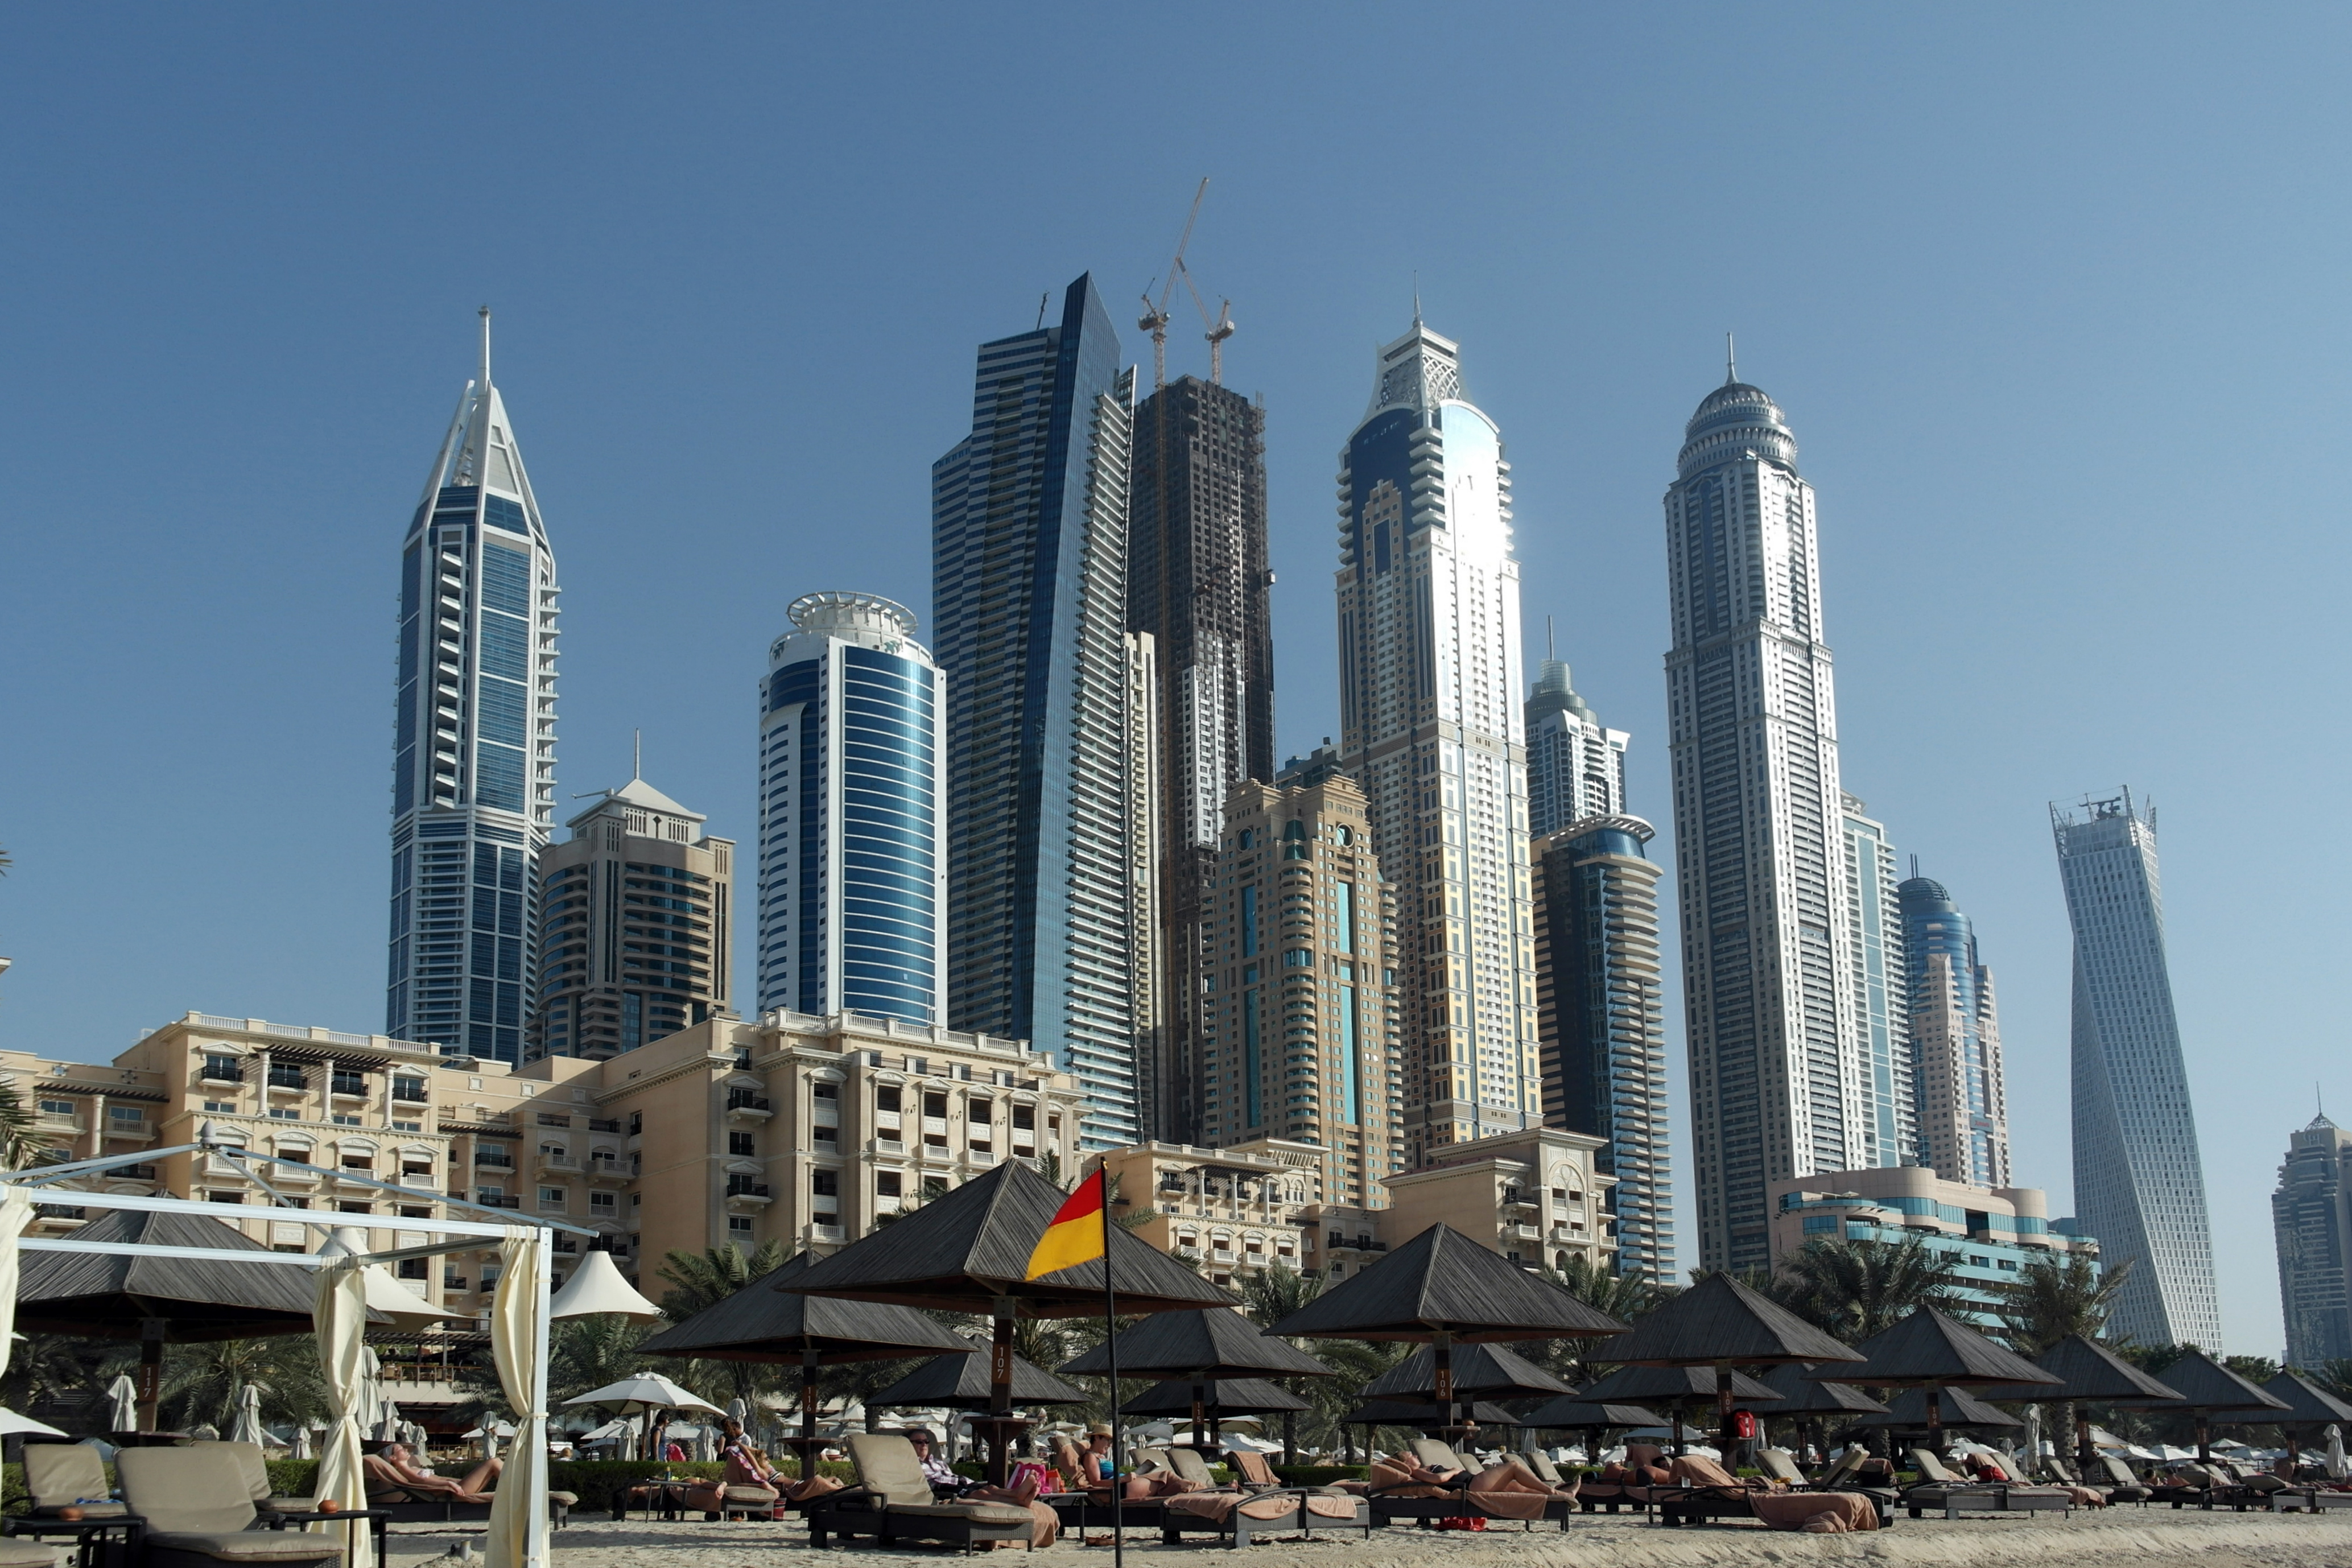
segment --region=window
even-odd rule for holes
[[[39,1102],[39,1109],[42,1114],[68,1117],[73,1117],[77,1109],[75,1102],[66,1100],[43,1099]]]
[[[838,1196],[840,1188],[840,1174],[837,1171],[823,1170],[813,1170],[810,1176],[812,1195],[821,1197]]]
[[[207,1193],[208,1201],[224,1204],[239,1205],[244,1202],[244,1194],[239,1192],[214,1190]]]
[[[340,1163],[342,1169],[366,1172],[373,1170],[373,1155],[362,1152],[347,1152],[341,1155]]]
[[[274,1120],[300,1121],[302,1116],[299,1110],[288,1108],[273,1108],[268,1110],[268,1117]],[[208,1103],[207,1109],[217,1109],[230,1111],[234,1107],[226,1105],[214,1106]]]
[[[898,1113],[901,1109],[900,1089],[896,1085],[877,1086],[874,1092],[875,1109],[879,1112]]]
[[[589,1195],[589,1206],[592,1214],[614,1214],[617,1208],[615,1194],[608,1192],[592,1192]]]
[[[730,1154],[739,1156],[757,1156],[756,1138],[752,1133],[742,1131],[732,1131],[728,1134]]]
[[[903,1178],[901,1172],[885,1171],[876,1173],[876,1194],[880,1197],[897,1198],[902,1196]]]
[[[135,1128],[144,1126],[145,1115],[143,1109],[133,1107],[110,1107],[109,1112],[110,1119],[113,1123]]]
[[[539,1205],[543,1210],[562,1211],[566,1205],[566,1190],[561,1187],[540,1187],[539,1192]]]
[[[730,1216],[728,1227],[730,1240],[751,1240],[754,1231],[754,1223],[749,1216]]]
[[[208,1081],[237,1083],[242,1081],[240,1064],[236,1057],[209,1055],[205,1058],[202,1078]]]
[[[631,1111],[626,1128],[628,1134],[633,1136],[641,1134],[643,1130],[643,1111]]]
[[[944,1119],[948,1113],[948,1095],[943,1091],[929,1091],[923,1094],[923,1115],[928,1118]]]
[[[204,1110],[208,1112],[235,1113],[238,1108],[235,1103],[210,1100],[204,1101]],[[291,1116],[293,1113],[288,1111],[287,1115]]]
[[[397,1077],[393,1078],[392,1096],[394,1100],[413,1102],[425,1102],[427,1099],[426,1080],[421,1078]]]
[[[1013,1110],[1013,1124],[1015,1129],[1034,1131],[1036,1124],[1034,1105],[1016,1104]]]
[[[969,1121],[974,1125],[986,1126],[991,1124],[992,1117],[992,1103],[985,1099],[974,1098],[967,1101],[967,1113]]]
[[[337,1205],[340,1212],[361,1214],[371,1214],[374,1211],[372,1204],[362,1200],[341,1200]]]
[[[424,1281],[428,1279],[428,1258],[406,1258],[399,1260],[397,1277],[403,1279]]]
[[[390,1129],[394,1131],[421,1132],[423,1129],[421,1122],[394,1120],[389,1123]]]
[[[398,1208],[398,1215],[403,1218],[427,1219],[433,1217],[431,1207],[423,1205],[403,1205]]]

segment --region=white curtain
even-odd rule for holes
[[[363,1507],[366,1490],[358,1410],[365,1374],[363,1334],[368,1312],[364,1277],[356,1262],[340,1262],[319,1268],[312,1312],[330,1420],[321,1446],[314,1491],[320,1499],[332,1498],[346,1507]],[[322,1526],[345,1531],[347,1557],[352,1553],[351,1526]]]
[[[0,1373],[5,1373],[14,1343],[14,1320],[18,1289],[21,1252],[17,1242],[34,1215],[32,1202],[22,1189],[12,1186],[0,1191]]]
[[[495,1363],[504,1394],[515,1417],[515,1434],[498,1482],[488,1531],[484,1568],[546,1568],[547,1414],[544,1407],[546,1370],[543,1349],[549,1302],[543,1250],[533,1232],[504,1240],[500,1248],[502,1268],[490,1315]]]

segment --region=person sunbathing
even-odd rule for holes
[[[500,1474],[501,1461],[495,1458],[486,1459],[459,1480],[430,1474],[417,1468],[406,1445],[385,1441],[362,1457],[367,1502],[370,1507],[446,1500],[470,1504],[490,1503],[489,1486]]]

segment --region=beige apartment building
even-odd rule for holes
[[[551,1056],[516,1068],[386,1037],[191,1013],[152,1032],[107,1067],[0,1050],[0,1072],[36,1110],[37,1132],[74,1160],[191,1144],[207,1125],[215,1141],[296,1163],[259,1165],[292,1207],[349,1215],[378,1247],[419,1244],[449,1199],[593,1228],[644,1291],[658,1300],[666,1254],[772,1240],[824,1252],[865,1234],[877,1219],[1011,1159],[1054,1155],[1074,1170],[1078,1093],[1025,1043],[853,1015],[824,1018],[776,1011],[753,1023],[722,1016],[607,1061]],[[220,1203],[221,1216],[267,1246],[314,1249],[320,1232],[264,1212],[278,1205],[221,1156],[187,1152],[134,1163],[89,1180],[117,1191],[160,1192]],[[486,1311],[498,1275],[495,1250],[401,1263],[399,1274],[436,1304],[468,1315]],[[72,1200],[66,1184],[37,1218],[39,1233],[57,1234],[82,1222]]]

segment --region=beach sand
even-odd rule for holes
[[[1806,1535],[1736,1523],[1668,1530],[1631,1516],[1580,1515],[1564,1532],[1548,1526],[1525,1533],[1515,1526],[1470,1534],[1400,1528],[1307,1540],[1281,1539],[1253,1545],[1244,1556],[1210,1545],[1161,1546],[1155,1533],[1130,1533],[1128,1556],[1152,1568],[1327,1565],[1330,1568],[1777,1568],[1794,1563],[1851,1562],[1979,1568],[2028,1563],[2082,1568],[2125,1568],[2155,1558],[2226,1568],[2352,1568],[2352,1517],[2128,1508],[2077,1511],[2062,1521],[2051,1516],[1898,1519],[1891,1530],[1849,1535]],[[882,1550],[866,1542],[814,1551],[798,1522],[708,1522],[698,1519],[674,1523],[600,1520],[575,1523],[551,1538],[560,1568],[843,1568],[857,1563],[885,1568],[961,1560],[953,1548],[911,1545]],[[1108,1546],[1085,1546],[1067,1537],[1045,1552],[1007,1550],[974,1556],[1013,1568],[1024,1561],[1080,1568],[1111,1562]],[[392,1537],[391,1568],[433,1568],[450,1544],[479,1534],[402,1532]]]

